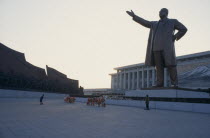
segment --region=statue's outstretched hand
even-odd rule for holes
[[[130,11],[126,11],[126,13],[132,17],[136,16],[135,15],[135,14],[132,10]]]

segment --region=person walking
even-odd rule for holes
[[[40,105],[44,105],[43,104],[44,93],[40,98]]]
[[[150,110],[149,107],[149,96],[147,94],[145,98],[146,110]]]

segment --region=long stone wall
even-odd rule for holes
[[[39,92],[24,91],[14,90],[8,90],[0,89],[0,98],[35,98],[39,99],[40,98],[42,94],[44,94],[46,99],[49,98],[59,98],[63,99],[63,98],[68,95],[66,94],[53,93]]]
[[[210,114],[210,104],[191,103],[171,102],[167,102],[151,101],[150,103],[150,107],[152,110],[156,109],[167,110],[184,111],[190,112],[201,113],[206,113]],[[136,107],[141,108],[145,108],[145,103],[144,101],[130,100],[113,100],[107,99],[106,102],[107,105],[111,105],[126,106]],[[80,102],[85,103],[87,102],[87,98],[76,98],[76,102]]]

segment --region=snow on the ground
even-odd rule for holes
[[[106,108],[100,107],[87,106],[83,103],[73,103],[75,104],[64,103],[62,99],[44,99],[44,105],[39,105],[39,99],[8,99],[0,98],[0,138],[26,138],[30,137],[35,138],[86,138],[187,138],[185,137],[194,138],[209,138],[210,134],[210,114],[205,114],[186,112],[171,111],[161,110],[152,110],[148,111],[140,108],[108,105]]]

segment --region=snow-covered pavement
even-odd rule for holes
[[[185,137],[194,138],[210,138],[210,114],[205,114],[186,112],[159,110],[151,110],[149,111],[134,107],[114,106],[109,105],[105,108],[94,106],[87,106],[83,103],[76,103],[72,104],[64,103],[62,99],[48,99],[44,100],[44,105],[39,105],[39,99],[11,99],[0,98],[0,138],[39,138],[43,137],[50,138],[112,138],[187,138]]]

